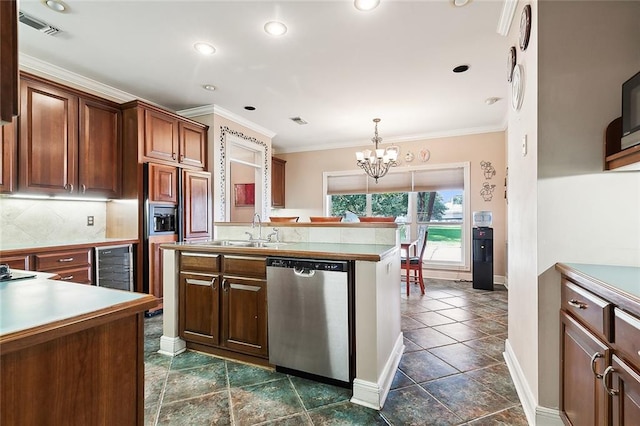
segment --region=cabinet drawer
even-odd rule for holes
[[[622,353],[623,357],[633,365],[636,369],[640,370],[640,319],[617,308],[614,308],[614,334],[615,348]]]
[[[36,271],[53,271],[62,268],[66,269],[73,266],[86,265],[91,265],[91,253],[92,249],[79,249],[79,250],[42,254],[35,254],[35,267]]]
[[[611,340],[611,314],[612,304],[604,300],[584,289],[564,279],[562,281],[562,309],[580,320],[589,328],[603,336],[608,340]]]
[[[180,271],[189,271],[212,272],[219,272],[220,268],[220,256],[216,254],[200,253],[186,253],[182,252],[180,258]]]
[[[266,279],[266,257],[260,257],[230,256],[224,256],[224,271],[225,275],[239,275]]]
[[[0,257],[0,264],[7,264],[11,269],[26,270],[31,270],[30,263],[30,255],[15,255],[17,256]]]
[[[62,281],[68,281],[76,283],[92,285],[92,281],[91,266],[83,266],[85,267],[72,268],[61,270],[56,271],[59,278],[55,278]]]

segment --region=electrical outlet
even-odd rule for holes
[[[94,216],[87,216],[87,226],[94,226]]]

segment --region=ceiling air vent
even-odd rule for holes
[[[309,123],[300,117],[292,117],[289,119],[296,123],[300,125],[304,125]]]
[[[48,35],[54,35],[60,32],[60,30],[54,27],[31,16],[27,15],[21,11],[19,13],[19,20],[20,22]]]

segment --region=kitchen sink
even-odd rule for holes
[[[288,244],[288,243],[279,242],[259,241],[237,240],[212,240],[214,241],[198,242],[194,244],[200,244],[213,246],[230,247],[246,247],[265,248],[269,248],[276,247]]]

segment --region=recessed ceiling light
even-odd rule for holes
[[[264,26],[264,31],[268,34],[274,36],[280,36],[284,35],[287,31],[287,28],[285,24],[281,22],[277,21],[268,21]]]
[[[379,5],[380,1],[381,0],[354,0],[354,4],[355,8],[361,11],[370,11],[374,9]]]
[[[42,3],[50,9],[57,12],[64,12],[68,7],[65,3],[60,0],[42,0]]]
[[[210,55],[216,52],[216,49],[211,45],[207,43],[201,42],[199,42],[194,44],[194,48],[200,53],[204,55]]]
[[[490,97],[486,99],[485,100],[485,104],[489,105],[493,105],[494,104],[500,100],[502,99],[498,97]]]
[[[256,108],[253,106],[245,106],[244,109],[250,111],[254,111]]]
[[[205,90],[211,91],[215,91],[216,89],[217,88],[213,85],[207,84],[202,86]]]
[[[465,72],[469,69],[469,65],[460,65],[453,68],[453,72],[456,73],[461,73]]]
[[[465,6],[471,2],[471,0],[451,0],[452,5],[456,7],[461,7]]]

